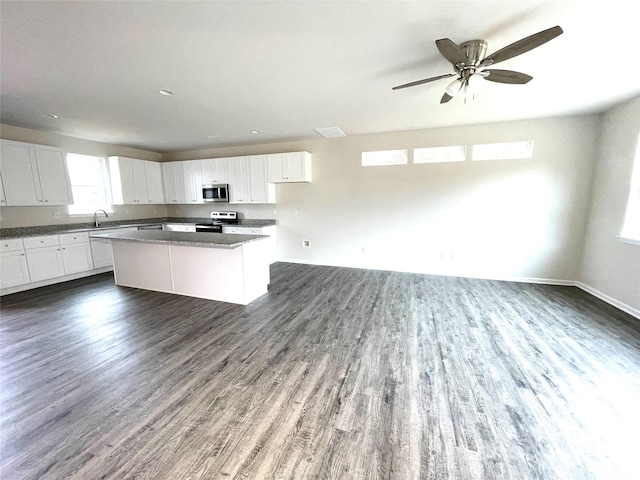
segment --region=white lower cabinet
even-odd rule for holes
[[[108,267],[113,265],[111,242],[110,240],[102,239],[91,239],[91,249],[94,268],[99,268]]]
[[[89,237],[87,232],[83,232],[72,234],[63,234],[59,235],[59,240],[61,247],[62,256],[64,271],[65,275],[91,270],[94,268]]]
[[[35,282],[62,276],[64,275],[64,267],[62,259],[62,253],[59,245],[46,247],[26,249],[26,254],[30,277],[32,282]]]
[[[8,288],[26,284],[30,282],[29,272],[25,253],[23,249],[22,251],[4,252],[0,253],[0,288]]]
[[[93,268],[97,269],[107,267],[112,267],[113,263],[112,248],[110,240],[95,238],[90,238],[91,253],[93,264]],[[114,233],[132,231],[137,231],[137,227],[130,228],[110,229],[100,230],[100,233]]]

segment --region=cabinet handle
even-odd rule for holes
[[[21,253],[20,256],[25,256],[25,253]]]
[[[45,200],[46,203],[48,203],[48,200]]]

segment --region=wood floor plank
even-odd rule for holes
[[[110,273],[3,297],[0,309],[0,478],[4,479],[305,479],[562,480],[637,479],[636,458],[640,443],[640,321],[576,288],[281,263],[272,265],[270,292],[247,307],[115,286]]]

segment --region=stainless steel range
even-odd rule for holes
[[[196,224],[196,232],[203,232],[222,233],[222,227],[225,225],[233,225],[238,224],[237,212],[211,212],[211,222],[209,223]]]

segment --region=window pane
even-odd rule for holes
[[[67,207],[70,214],[92,213],[101,208],[110,211],[110,201],[108,185],[108,179],[106,175],[105,164],[104,158],[85,155],[73,154],[69,153],[66,158],[74,201],[74,205]]]
[[[72,184],[98,185],[102,184],[102,159],[99,157],[94,157],[81,155],[69,154],[67,157],[67,163]]]
[[[362,166],[375,166],[394,165],[407,164],[408,154],[408,150],[392,150],[384,151],[362,152]]]
[[[532,158],[533,148],[533,141],[526,141],[522,142],[513,142],[489,144],[473,145],[472,160],[489,160],[512,159],[517,159]]]
[[[456,146],[434,147],[414,149],[414,155],[413,159],[414,163],[432,163],[455,162],[463,162],[466,158],[466,146],[462,145],[463,146]]]

